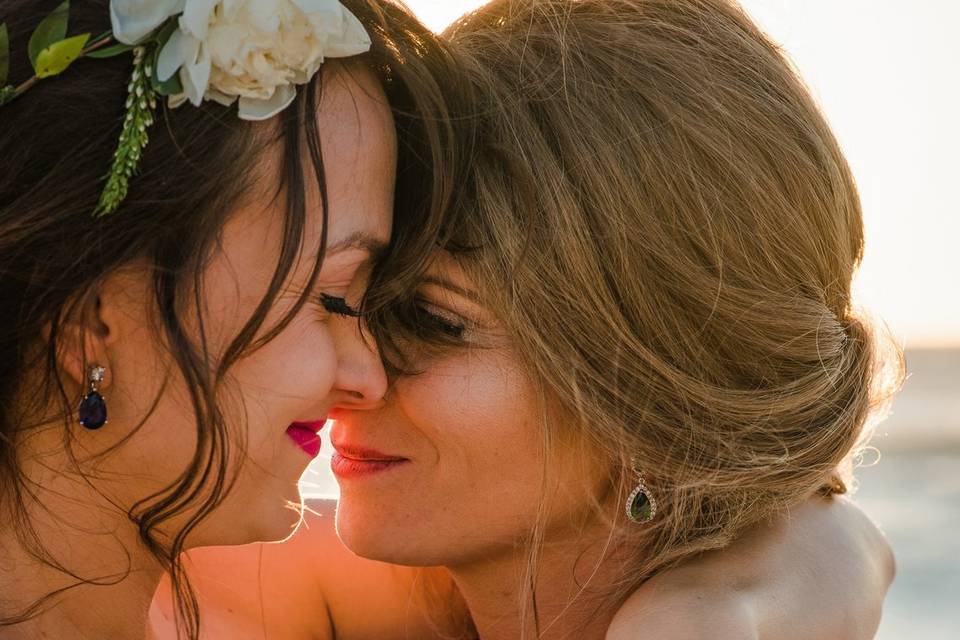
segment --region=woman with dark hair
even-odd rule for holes
[[[366,317],[396,375],[382,405],[366,410],[339,408],[334,414],[332,467],[342,490],[335,512],[326,504],[288,544],[191,552],[210,637],[420,638],[433,636],[490,639],[872,638],[894,564],[876,529],[843,499],[850,466],[873,413],[899,380],[900,363],[852,306],[850,286],[864,247],[860,206],[850,170],[824,118],[780,51],[734,3],[723,0],[496,0],[456,23],[447,34],[467,89],[460,119],[475,126],[456,141],[469,167],[445,219],[448,232],[418,286]]]
[[[182,550],[198,546],[285,539],[301,520],[298,479],[320,447],[317,433],[333,409],[378,406],[387,384],[379,358],[358,328],[357,316],[370,271],[386,256],[399,283],[433,244],[449,181],[432,173],[451,137],[435,77],[446,62],[442,46],[400,7],[376,2],[275,0],[254,2],[92,1],[68,6],[65,2],[0,2],[0,295],[5,311],[0,323],[0,630],[2,638],[142,638],[152,594],[164,571],[174,579],[178,629],[195,638],[200,624],[195,598],[180,561]],[[406,168],[396,184],[397,153]]]

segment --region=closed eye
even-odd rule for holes
[[[453,338],[462,339],[465,333],[466,329],[465,325],[457,323],[451,319],[431,311],[423,305],[418,305],[417,308],[420,314],[419,318],[427,328],[438,330]]]
[[[321,295],[321,303],[325,310],[333,314],[348,317],[360,317],[360,312],[348,304],[344,298],[332,296],[325,293]]]

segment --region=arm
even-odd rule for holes
[[[702,638],[738,640],[762,639],[795,640],[865,640],[873,637],[879,623],[883,599],[894,575],[894,557],[882,534],[854,503],[844,498],[812,498],[774,521],[756,526],[723,551],[706,554],[650,579],[627,600],[609,628],[606,640],[690,640]]]

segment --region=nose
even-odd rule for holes
[[[362,329],[361,321],[351,317],[337,317],[330,320],[330,327],[337,353],[337,372],[334,384],[337,397],[337,405],[354,409],[374,408],[380,405],[387,389],[388,381],[378,349],[369,333]]]

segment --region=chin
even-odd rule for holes
[[[283,491],[271,496],[263,496],[262,509],[256,517],[250,509],[246,517],[251,524],[251,528],[256,532],[255,539],[248,542],[279,542],[287,539],[296,531],[302,521],[303,511],[303,499],[298,485],[286,486]],[[245,507],[249,509],[249,501]]]
[[[299,495],[294,499],[289,500],[286,504],[273,507],[270,515],[259,520],[256,526],[256,536],[247,542],[281,542],[292,536],[299,527],[302,521],[303,507],[302,501]]]
[[[296,531],[302,519],[302,500],[298,490],[259,496],[259,500],[248,495],[231,495],[191,537],[190,547],[211,546],[226,546],[243,545],[258,542],[279,542],[287,539]]]
[[[400,518],[384,517],[398,513],[386,514],[378,508],[370,509],[359,506],[353,501],[341,495],[336,512],[336,526],[337,534],[343,544],[355,554],[368,559],[408,566],[433,566],[444,562],[424,546],[429,541],[438,542],[430,532],[420,530],[426,523],[406,515]]]

